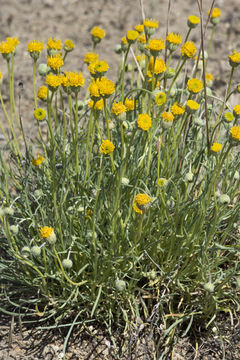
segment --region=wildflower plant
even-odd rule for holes
[[[162,34],[152,37],[158,31],[158,20],[148,19],[127,33],[121,45],[122,60],[117,81],[108,78],[108,64],[101,60],[95,52],[96,45],[104,41],[105,31],[97,27],[92,29],[93,52],[85,54],[84,61],[90,68],[87,80],[78,70],[66,71],[65,66],[73,50],[78,50],[70,40],[64,42],[65,54],[62,58],[62,41],[50,38],[45,45],[32,39],[27,48],[33,58],[33,87],[38,86],[29,115],[38,132],[38,156],[34,155],[33,143],[26,138],[15,103],[13,62],[18,39],[7,40],[0,44],[0,50],[9,72],[10,107],[5,106],[0,89],[1,106],[9,125],[9,133],[3,132],[9,149],[9,161],[4,154],[5,148],[1,147],[0,160],[1,174],[0,191],[1,249],[3,255],[0,264],[0,272],[3,283],[1,297],[9,314],[21,314],[25,312],[33,317],[42,309],[42,319],[53,318],[58,322],[71,313],[83,323],[87,320],[104,323],[108,329],[115,318],[125,330],[140,316],[146,320],[153,318],[157,329],[161,323],[165,337],[183,324],[189,330],[194,319],[206,319],[210,324],[219,311],[231,311],[232,307],[239,308],[239,290],[236,286],[236,280],[240,275],[239,258],[239,237],[235,229],[239,221],[239,178],[235,174],[239,172],[240,126],[238,105],[226,112],[225,105],[231,94],[233,76],[239,62],[237,49],[226,61],[229,67],[229,78],[225,99],[218,99],[212,86],[212,95],[206,96],[206,72],[196,70],[192,61],[201,45],[188,40],[200,21],[198,17],[190,15],[186,22],[186,35],[169,33],[165,41]],[[51,72],[41,77],[35,73],[37,58],[33,53],[44,53]],[[137,60],[139,53],[145,56],[142,66]],[[126,65],[132,63],[132,73],[126,73]],[[213,19],[221,16],[216,11],[209,15]],[[161,57],[161,51],[166,52],[166,57]],[[144,42],[137,40],[144,35]],[[135,57],[129,56],[130,48]]]

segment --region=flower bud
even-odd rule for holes
[[[51,69],[47,64],[41,63],[38,68],[38,72],[40,76],[44,76],[48,74],[49,74],[49,73]]]
[[[191,171],[187,173],[186,174],[184,179],[186,180],[184,181],[190,183],[193,182],[194,175]]]
[[[10,231],[15,235],[17,235],[19,230],[19,229],[18,225],[11,225],[10,227]]]
[[[68,269],[72,268],[73,264],[73,263],[71,259],[64,259],[62,262],[62,264],[63,268]]]
[[[6,207],[4,210],[4,214],[12,216],[14,215],[14,211],[13,208],[9,207]]]
[[[28,246],[24,246],[21,250],[21,253],[23,257],[28,257],[31,251],[31,250]]]
[[[239,180],[240,176],[239,171],[236,170],[234,174],[234,180]]]
[[[214,292],[214,284],[210,283],[212,282],[208,282],[204,284],[204,288],[207,292],[212,293]]]
[[[230,197],[226,194],[222,194],[219,198],[219,202],[224,205],[225,204],[229,204],[230,202]]]
[[[31,249],[31,254],[35,257],[36,257],[40,256],[41,252],[41,248],[38,246],[33,246]]]
[[[121,44],[117,44],[114,49],[115,53],[117,54],[121,54],[122,50],[122,48]]]
[[[121,180],[122,185],[123,185],[127,186],[129,183],[129,179],[125,177],[122,177]]]
[[[126,282],[122,280],[119,280],[119,279],[115,281],[115,286],[117,291],[122,292],[125,290],[126,290]]]

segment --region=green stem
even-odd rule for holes
[[[34,100],[34,104],[36,110],[37,107],[37,102],[36,87],[35,81],[36,73],[36,68],[37,60],[34,60],[33,67],[33,88]]]

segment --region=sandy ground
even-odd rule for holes
[[[25,131],[32,129],[33,119],[32,114],[33,110],[32,73],[32,60],[27,51],[27,45],[30,40],[40,40],[46,43],[49,37],[55,37],[64,40],[70,38],[76,43],[76,49],[70,55],[64,70],[86,70],[83,65],[84,54],[92,49],[90,31],[93,26],[99,26],[105,29],[106,35],[99,47],[100,58],[108,61],[110,66],[109,77],[115,80],[117,67],[121,59],[114,51],[115,46],[127,32],[137,24],[143,22],[139,0],[0,0],[0,42],[9,36],[17,36],[20,41],[16,58],[16,95],[18,91],[17,84],[21,81],[24,87],[22,98],[22,118]],[[213,73],[215,77],[214,85],[216,92],[222,91],[228,79],[230,72],[227,56],[236,48],[240,52],[240,0],[219,0],[214,4],[222,9],[221,22],[218,26],[208,64],[208,71]],[[26,330],[23,335],[23,339],[16,333],[14,333],[12,347],[8,342],[8,333],[10,321],[7,317],[4,326],[0,326],[0,360],[17,359],[61,359],[57,356],[61,351],[63,343],[61,338],[37,332],[36,338]],[[199,15],[197,0],[174,0],[172,4],[169,21],[169,32],[177,32],[184,37],[187,31],[186,22],[190,14]],[[168,4],[168,0],[144,0],[144,7],[145,16],[159,20],[159,29],[156,35],[165,39]],[[107,342],[100,350],[108,349],[102,355],[98,355],[96,351],[92,351],[93,342],[88,350],[89,341],[80,341],[78,337],[69,351],[68,359],[111,359]],[[205,352],[194,357],[191,344],[186,341],[178,355],[173,359],[204,359],[204,354],[208,354],[205,359],[221,359],[219,342],[213,341],[208,347],[212,352]],[[7,88],[7,68],[5,60],[0,57],[0,68],[4,76],[3,90],[4,100],[8,103],[8,97],[5,92]],[[199,28],[192,32],[191,39],[199,45]],[[212,0],[203,0],[205,19]],[[239,69],[237,69],[234,84],[239,80]],[[4,115],[0,108],[0,120],[4,123]],[[39,76],[37,82],[37,88],[43,83]],[[141,359],[151,359],[151,355],[144,355]],[[240,102],[239,96],[231,101]],[[228,360],[239,358],[229,355]],[[45,341],[40,343],[40,338]],[[214,349],[217,349],[214,356]]]

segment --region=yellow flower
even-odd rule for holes
[[[239,65],[240,63],[240,52],[238,53],[235,49],[232,54],[232,55],[227,56],[229,57],[229,62],[232,67],[235,67]]]
[[[171,107],[171,111],[174,116],[178,116],[182,115],[185,111],[185,110],[184,106],[180,105],[179,103],[175,102]]]
[[[165,48],[165,44],[163,40],[160,38],[158,39],[153,39],[149,40],[149,42],[147,46],[147,47],[150,51],[150,52],[153,56],[157,56],[161,51],[162,50]]]
[[[158,28],[158,21],[156,21],[152,19],[145,19],[144,24],[143,23],[144,27],[150,28],[154,28],[154,29]]]
[[[187,25],[188,23],[189,28],[193,28],[197,27],[198,23],[200,22],[200,18],[194,15],[190,15],[188,18]]]
[[[226,123],[229,123],[233,121],[234,119],[234,117],[232,113],[228,111],[229,112],[225,112],[223,118]]]
[[[233,139],[239,141],[240,141],[240,126],[233,126],[230,130],[230,131],[232,138]]]
[[[182,45],[181,52],[182,56],[188,58],[192,58],[195,54],[197,50],[195,44],[191,41],[189,41]]]
[[[105,32],[102,28],[98,27],[94,27],[91,31],[92,38],[95,43],[95,41],[97,42],[101,41],[102,38],[105,37]]]
[[[156,96],[155,97],[155,102],[158,106],[162,106],[166,101],[166,94],[163,92],[158,92]]]
[[[38,154],[37,157],[32,159],[32,164],[36,166],[40,166],[43,162],[44,161],[44,157],[42,155]]]
[[[171,51],[175,51],[178,45],[182,43],[181,42],[182,40],[180,35],[179,34],[169,33],[166,38],[166,42],[167,48]]]
[[[144,207],[151,201],[151,199],[148,195],[141,193],[140,193],[135,196],[133,207],[134,211],[140,214],[143,214]]]
[[[186,109],[190,112],[195,112],[197,109],[198,111],[199,105],[196,101],[192,100],[188,100],[186,104]]]
[[[168,183],[168,180],[164,178],[158,178],[157,183],[158,186],[161,187],[166,187]]]
[[[44,120],[46,116],[46,112],[45,110],[41,108],[37,108],[34,112],[34,116],[36,120],[40,121]]]
[[[65,39],[64,45],[64,49],[66,52],[70,52],[74,50],[75,46],[74,42],[72,40],[68,39],[66,41]]]
[[[92,81],[89,86],[89,89],[90,95],[92,98],[96,98],[100,97],[100,94],[98,85],[99,81],[92,80]]]
[[[28,45],[28,51],[33,59],[36,60],[39,58],[41,52],[44,48],[44,46],[43,42],[39,41],[30,41]]]
[[[4,58],[9,59],[15,53],[15,49],[19,42],[18,38],[14,37],[14,38],[7,37],[9,38],[6,38],[6,41],[1,42],[0,45],[0,51],[2,54]]]
[[[140,25],[136,25],[135,28],[138,32],[139,33],[143,33],[144,31],[144,25],[142,24],[138,24]]]
[[[112,94],[114,93],[115,89],[115,85],[113,81],[109,80],[104,77],[103,76],[99,82],[98,81],[98,86],[100,94],[104,97],[108,97]]]
[[[168,122],[172,122],[174,119],[174,115],[170,112],[166,112],[166,111],[162,113],[161,116],[164,121]]]
[[[74,91],[79,91],[82,86],[84,85],[85,81],[84,76],[83,78],[82,72],[65,72],[63,76],[62,77],[62,83],[63,87],[71,87],[71,90]]]
[[[133,111],[135,107],[135,104],[133,99],[129,99],[127,97],[124,103],[125,107],[126,105],[127,111]]]
[[[240,105],[235,105],[233,109],[233,114],[234,112],[235,117],[239,117],[240,115]]]
[[[47,64],[51,69],[56,71],[60,69],[64,64],[63,60],[60,54],[58,54],[53,56],[51,55],[49,58],[48,56],[48,60]]]
[[[109,68],[109,66],[107,62],[105,61],[98,61],[94,63],[91,63],[88,67],[89,70],[92,75],[97,75],[105,73]]]
[[[45,86],[41,86],[38,91],[37,95],[39,99],[43,100],[43,101],[47,99],[48,88]]]
[[[187,87],[190,92],[195,93],[195,94],[200,92],[202,90],[203,86],[202,82],[201,81],[201,80],[194,78],[190,79],[189,79],[187,83]]]
[[[104,105],[103,99],[102,99],[98,100],[98,101],[94,103],[93,99],[92,101],[91,99],[88,103],[88,105],[91,109],[94,105],[94,107],[95,110],[100,110],[98,111],[102,110],[102,109]]]
[[[103,140],[103,141],[100,147],[100,153],[105,154],[109,154],[113,152],[115,148],[115,147],[111,141],[107,140]]]
[[[0,80],[2,80],[3,76],[1,70],[0,73]]]
[[[206,73],[205,76],[207,86],[211,87],[213,82],[214,77],[213,76],[211,73]]]
[[[126,37],[122,37],[121,40],[121,42],[125,45],[129,44],[128,43]]]
[[[127,110],[126,106],[121,102],[117,103],[118,102],[114,102],[114,104],[112,106],[111,112],[115,115],[117,116],[121,114],[126,112]]]
[[[127,32],[127,36],[126,37],[129,44],[131,44],[135,42],[139,35],[140,34],[136,31],[134,30],[130,30]]]
[[[56,236],[54,232],[54,229],[51,227],[45,226],[40,228],[40,234],[43,239],[47,239],[47,240],[52,246],[56,241]]]
[[[89,52],[90,53],[86,53],[84,59],[84,63],[90,64],[93,63],[97,62],[98,60],[99,55],[95,53]]]
[[[147,131],[150,127],[151,129],[152,124],[152,120],[150,116],[148,114],[144,113],[145,114],[140,114],[138,117],[137,121],[138,127],[145,131]]]
[[[56,90],[62,83],[62,77],[59,75],[50,74],[48,75],[47,75],[46,79],[46,83],[52,91]]]
[[[156,58],[155,62],[154,73],[155,74],[157,75],[164,72],[165,70],[166,72],[166,66],[164,61],[160,58]],[[148,69],[152,74],[154,62],[154,58],[152,56],[149,61],[149,65]]]
[[[146,37],[144,33],[142,34],[138,37],[137,41],[142,44],[146,44]]]
[[[216,18],[221,16],[221,12],[219,8],[215,8],[212,10],[211,17],[212,18]],[[210,8],[208,11],[208,16],[210,13]]]
[[[49,50],[61,50],[62,45],[61,44],[61,40],[57,40],[56,38],[50,38],[48,39],[47,48]]]
[[[222,144],[218,143],[213,143],[213,145],[211,147],[211,151],[213,151],[215,153],[219,152],[222,148]]]

